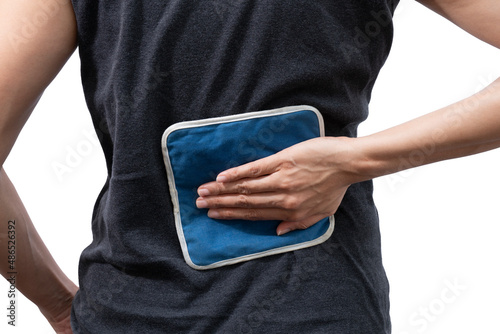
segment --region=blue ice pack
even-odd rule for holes
[[[273,154],[297,143],[317,137],[324,136],[323,118],[317,109],[309,106],[294,106],[277,109],[178,123],[171,126],[164,132],[162,139],[162,148],[174,210],[176,229],[185,261],[194,269],[209,269],[241,262],[265,256],[291,251],[319,244],[327,240],[333,232],[334,226],[333,216],[324,219],[307,229],[293,231],[281,236],[276,236],[276,228],[280,221],[221,220],[209,218],[206,209],[198,209],[195,203],[198,196],[197,189],[200,185],[214,180],[219,173],[229,168],[241,165]]]

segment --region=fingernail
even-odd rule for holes
[[[219,175],[218,177],[217,175],[216,181],[222,183],[226,182],[229,179],[224,175]]]
[[[290,232],[292,230],[288,228],[288,229],[281,230],[277,232],[277,235],[280,236]]]
[[[219,212],[218,211],[210,210],[209,209],[208,215],[211,219],[212,218],[216,219],[221,217]]]
[[[199,196],[203,197],[208,196],[210,195],[210,191],[209,190],[205,188],[202,188],[198,190],[198,192]]]
[[[199,198],[198,198],[196,202],[196,206],[199,208],[207,208],[208,206],[208,204],[206,200]]]

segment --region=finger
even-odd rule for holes
[[[242,179],[234,182],[211,182],[203,185],[198,188],[198,195],[202,197],[213,196],[223,194],[245,194],[247,195],[252,194],[273,191],[279,189],[280,183],[276,178],[271,175],[268,175],[259,177]]]
[[[295,230],[301,230],[306,229],[320,221],[321,219],[326,218],[322,215],[315,215],[300,221],[282,221],[278,226],[276,230],[278,236],[279,235],[280,236]]]
[[[207,208],[211,209],[216,208],[273,208],[286,209],[286,195],[270,192],[268,193],[261,193],[257,195],[247,195],[243,194],[237,195],[227,195],[204,197],[199,197],[196,202],[196,206],[200,209]]]
[[[217,176],[216,181],[222,183],[231,182],[245,178],[253,178],[261,176],[270,174],[276,171],[279,165],[279,159],[276,154],[268,157],[257,160],[237,167],[232,168],[222,172]]]
[[[264,220],[280,220],[284,217],[287,217],[287,213],[286,210],[275,208],[218,208],[216,209],[211,209],[207,212],[209,217],[215,219],[230,220],[237,219],[253,221]]]

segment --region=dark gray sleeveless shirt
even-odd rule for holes
[[[88,106],[106,157],[108,178],[97,200],[92,221],[93,241],[83,252],[79,266],[80,289],[73,303],[72,324],[75,333],[301,333],[380,334],[390,332],[388,285],[382,263],[377,210],[372,202],[372,182],[357,183],[350,187],[336,215],[336,226],[332,238],[318,246],[207,271],[195,271],[184,262],[176,232],[160,143],[163,130],[176,122],[305,104],[314,106],[322,112],[328,136],[356,136],[357,125],[367,117],[369,100],[374,81],[389,52],[392,36],[392,14],[398,0],[358,0],[352,1],[320,0],[166,0],[162,1],[102,0],[73,0],[77,21],[83,85]]]

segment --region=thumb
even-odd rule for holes
[[[311,217],[310,217],[300,221],[282,221],[277,227],[276,232],[278,236],[280,236],[295,230],[302,230],[306,229],[320,221],[320,220],[324,218],[323,216],[316,215]]]

